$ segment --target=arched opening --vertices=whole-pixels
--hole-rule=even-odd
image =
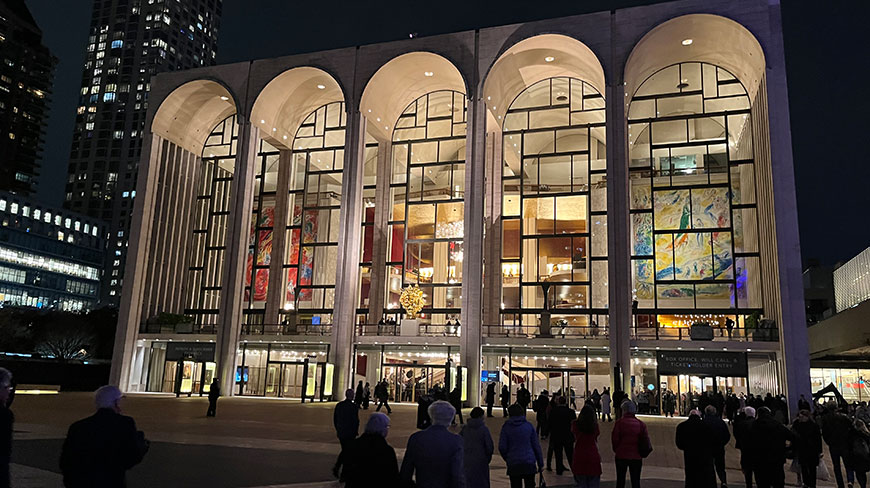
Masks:
[[[686,337],[693,326],[711,326],[715,336],[752,339],[746,326],[764,312],[762,261],[765,257],[759,231],[759,187],[763,183],[755,163],[756,143],[752,137],[753,102],[763,86],[764,57],[758,42],[746,29],[731,20],[711,15],[690,15],[671,20],[653,29],[638,44],[627,61],[625,74],[628,110],[630,201],[630,241],[636,337]],[[690,387],[674,378],[667,378],[671,390]],[[734,379],[727,387],[739,391],[745,388],[744,379]]]
[[[152,124],[152,133],[181,147],[194,154],[201,154],[207,138],[218,123],[237,112],[235,102],[231,93],[222,84],[209,80],[197,80],[186,83],[177,88],[163,101],[155,114]]]

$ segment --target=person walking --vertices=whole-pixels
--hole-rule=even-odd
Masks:
[[[360,380],[357,385],[355,393],[353,397],[353,401],[359,409],[362,405],[364,394],[364,388],[362,380]]]
[[[593,391],[590,398],[591,398],[594,409],[595,408],[597,414],[601,418],[602,408],[601,396],[599,392],[596,387]]]
[[[333,414],[334,427],[341,446],[341,451],[333,468],[333,474],[337,477],[341,467],[346,460],[344,453],[351,441],[357,438],[359,426],[359,407],[355,400],[355,395],[354,390],[349,388],[345,393],[345,399],[337,403]]]
[[[608,422],[612,422],[611,411],[611,398],[609,388],[604,388],[604,389],[600,397],[601,405],[601,420],[603,421],[606,415]]]
[[[546,439],[548,434],[547,429],[547,412],[549,405],[549,398],[547,390],[542,390],[538,397],[533,404],[533,410],[536,414],[536,430],[542,439]]]
[[[804,486],[808,488],[816,488],[816,478],[819,461],[823,451],[821,431],[818,425],[813,421],[809,410],[801,409],[792,427],[792,431],[794,435],[794,446],[795,457],[801,469],[801,479]]]
[[[209,387],[208,398],[209,405],[207,411],[207,417],[216,417],[216,406],[218,399],[221,395],[221,392],[219,378],[215,377]]]
[[[391,415],[391,408],[388,403],[388,396],[389,396],[386,379],[385,379],[376,385],[374,392],[377,402],[376,412],[380,411],[381,407],[386,407],[387,413]]]
[[[740,463],[742,473],[743,471],[746,488],[752,488],[754,468],[752,445],[749,434],[755,421],[756,410],[752,407],[748,406],[743,408],[742,413],[737,414],[733,425],[734,437],[736,442],[735,447],[741,452]]]
[[[70,488],[125,487],[125,472],[141,462],[150,445],[142,432],[137,430],[134,419],[121,414],[121,405],[122,393],[117,387],[108,385],[99,388],[95,393],[96,414],[73,423],[69,428],[61,450],[60,463],[64,486]]]
[[[489,488],[490,484],[489,466],[494,450],[492,437],[484,421],[484,410],[478,406],[471,409],[469,422],[462,429],[459,434],[463,438],[464,461],[466,486],[470,488]]]
[[[450,403],[443,401],[436,401],[429,408],[429,414],[432,420],[432,425],[426,429],[412,434],[408,441],[400,472],[400,481],[408,485],[416,479],[416,488],[465,488],[465,477],[463,439],[447,430],[455,415],[455,409]]]
[[[509,417],[502,427],[499,440],[499,452],[507,466],[507,472],[512,488],[535,488],[535,475],[543,470],[544,465],[542,452],[536,429],[525,417],[526,409],[519,404],[513,404],[508,409]]]
[[[753,447],[753,471],[755,472],[758,488],[782,488],[784,484],[784,473],[783,466],[786,460],[786,443],[793,440],[793,433],[775,418],[769,408],[763,407],[758,410],[758,418],[754,423],[749,434],[749,441]]]
[[[485,403],[487,408],[486,413],[487,417],[489,418],[493,417],[492,412],[495,400],[495,382],[490,382],[487,386],[485,397]]]
[[[676,408],[676,397],[671,390],[667,390],[662,398],[662,407],[664,416],[669,417],[673,417],[674,412]]]
[[[563,460],[563,451],[568,462],[568,466],[567,470],[570,471],[573,458],[573,450],[574,440],[571,428],[576,418],[576,414],[574,410],[570,409],[567,404],[567,399],[563,396],[557,396],[556,405],[548,415],[550,442],[549,440],[547,459],[547,470],[551,471],[551,454],[555,454],[556,460],[556,474],[561,476],[566,470]]]
[[[10,466],[12,446],[14,417],[13,413],[9,409],[11,392],[13,391],[13,377],[11,372],[5,368],[0,367],[0,488],[7,488],[11,486]]]
[[[620,405],[621,415],[615,422],[611,436],[612,448],[614,452],[617,479],[616,488],[625,488],[626,470],[630,475],[632,488],[640,488],[640,479],[643,458],[651,452],[651,446],[646,426],[643,422],[636,418],[637,408],[636,404],[630,400],[626,400]],[[646,452],[641,452],[641,445],[643,445]]]
[[[449,396],[450,403],[453,407],[455,411],[456,415],[458,415],[460,425],[464,424],[464,418],[463,420],[462,410],[461,391],[458,385],[451,392]],[[452,421],[452,425],[455,425],[455,417]]]
[[[854,472],[854,476],[861,488],[866,488],[867,484],[867,472],[870,471],[870,446],[867,445],[870,440],[870,433],[862,420],[856,418],[847,436],[847,448],[844,454],[844,462],[846,466],[847,472],[850,470]]]
[[[503,385],[500,396],[500,401],[503,411],[503,417],[508,417],[508,407],[510,403],[510,397],[511,395],[507,385]]]
[[[531,402],[531,395],[524,383],[521,383],[519,388],[517,392],[517,403],[525,409],[527,410],[529,405]]]
[[[725,448],[729,442],[731,437],[727,424],[725,423],[716,407],[712,405],[708,405],[705,409],[704,416],[704,421],[710,428],[713,434],[707,442],[711,445],[715,470],[721,484],[721,488],[727,488],[726,470],[725,463]]]
[[[715,438],[717,434],[709,422],[701,419],[701,413],[697,410],[691,410],[688,419],[677,425],[675,441],[677,448],[683,451],[686,488],[716,488],[716,475],[714,471],[714,454],[719,444]]]
[[[839,411],[835,402],[831,402],[825,405],[824,411],[819,420],[819,425],[821,429],[823,439],[828,446],[833,468],[835,480],[838,488],[845,488],[841,466],[841,462],[848,449],[848,437],[851,426],[851,421],[847,415]],[[846,467],[846,477],[849,484],[854,483],[854,473],[850,468]]]
[[[344,461],[340,479],[344,484],[344,488],[365,488],[373,485],[384,488],[399,488],[399,473],[397,459],[395,451],[386,441],[390,424],[390,418],[382,413],[373,413],[368,420],[363,434],[348,443],[342,454]]]
[[[594,408],[590,405],[585,405],[581,410],[578,419],[571,426],[575,442],[573,455],[571,463],[571,468],[575,481],[575,488],[599,488],[602,471],[600,454],[598,450],[597,441],[600,434],[597,415]]]

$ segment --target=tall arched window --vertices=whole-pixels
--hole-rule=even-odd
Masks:
[[[210,134],[203,148],[195,205],[195,218],[193,225],[188,272],[185,314],[193,316],[198,325],[213,325],[217,323],[223,274],[224,270],[227,230],[231,200],[231,188],[234,174],[238,137],[238,128],[234,114],[218,124]]]
[[[292,169],[289,181],[288,219],[286,223],[287,245],[284,261],[284,286],[282,310],[287,311],[296,308],[298,315],[297,322],[303,324],[332,324],[338,252],[339,216],[342,191],[346,115],[344,102],[334,102],[318,108],[307,117],[299,128],[293,141]]]
[[[386,313],[397,313],[401,289],[409,284],[418,284],[424,293],[426,302],[420,322],[437,326],[445,324],[448,319],[457,319],[461,309],[461,289],[463,258],[466,118],[466,96],[453,90],[430,92],[409,105],[398,119],[393,133],[392,152],[391,206],[388,233],[386,295]]]
[[[650,76],[633,95],[629,108],[631,239],[634,295],[640,314],[637,325],[687,325],[699,318],[721,325],[729,318],[742,320],[743,316],[762,309],[755,181],[749,99],[741,82],[725,69],[705,63],[691,62],[669,66]]]
[[[554,334],[597,336],[599,326],[606,326],[608,301],[605,127],[605,100],[588,82],[566,77],[555,77],[538,82],[526,88],[512,103],[506,113],[503,126],[502,279],[502,325],[520,328],[526,334],[546,333],[547,325]]]

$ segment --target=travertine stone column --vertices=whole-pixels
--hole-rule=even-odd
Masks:
[[[251,210],[256,162],[258,131],[246,118],[239,117],[239,137],[231,193],[232,203],[227,227],[226,248],[224,255],[224,274],[222,280],[215,358],[223,392],[227,395],[232,395],[235,375],[235,363],[241,328],[241,312],[243,300],[244,275],[251,220]]]
[[[461,365],[466,367],[468,372],[468,403],[474,406],[479,405],[479,390],[483,305],[483,246],[484,198],[486,115],[485,105],[477,94],[472,94],[468,102],[466,151],[464,237],[464,246],[462,290],[461,337],[460,343]]]
[[[609,307],[609,333],[611,380],[615,387],[628,392],[630,385],[631,364],[630,345],[632,287],[629,236],[629,191],[627,138],[626,99],[624,85],[620,83],[615,85],[611,84],[606,87],[606,130],[608,235]],[[615,385],[614,368],[619,364],[622,380],[621,385]]]
[[[345,143],[345,153],[338,241],[339,245],[332,335],[331,340],[331,359],[335,365],[335,381],[333,391],[339,393],[352,386],[352,371],[354,328],[358,297],[359,275],[359,253],[361,238],[362,199],[365,129],[365,120],[358,111],[357,101],[353,101],[347,105],[349,123],[347,127]]]

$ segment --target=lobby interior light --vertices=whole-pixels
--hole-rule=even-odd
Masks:
[[[681,40],[681,44],[684,46],[688,46],[692,44],[694,39],[688,38]]]
[[[555,59],[556,58],[552,56],[548,56],[544,58],[545,62],[549,63],[554,61]]]
[[[429,77],[435,76],[433,75],[435,74],[431,71],[426,71],[425,73],[424,71],[424,76]]]

